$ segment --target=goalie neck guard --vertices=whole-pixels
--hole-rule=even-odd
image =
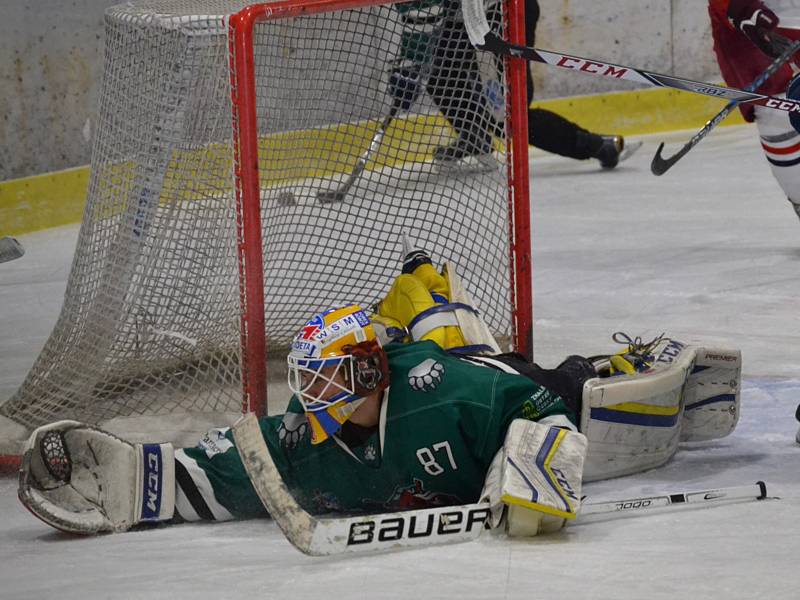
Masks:
[[[291,350],[287,358],[289,387],[303,405],[312,433],[312,444],[321,443],[339,431],[367,396],[377,393],[388,387],[389,379],[388,359],[376,336],[368,315],[357,304],[329,309],[312,317],[294,338]]]

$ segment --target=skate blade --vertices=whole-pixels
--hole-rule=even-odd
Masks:
[[[626,141],[625,145],[621,153],[620,153],[618,161],[621,163],[628,159],[636,153],[643,145],[643,141],[630,142],[630,143]]]
[[[328,191],[319,191],[316,196],[317,200],[320,204],[330,204],[343,202],[347,196],[347,192],[343,192],[338,190],[330,190]]]
[[[434,160],[433,163],[436,170],[441,174],[473,174],[486,173],[499,170],[502,165],[493,154],[485,154],[487,155],[472,156],[453,161]]]

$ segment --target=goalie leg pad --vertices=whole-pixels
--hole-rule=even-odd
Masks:
[[[466,344],[474,348],[485,348],[482,353],[498,354],[502,352],[497,342],[483,318],[477,310],[470,311],[461,308],[454,311]],[[473,299],[466,289],[461,279],[457,274],[455,264],[449,263],[444,266],[450,292],[451,301],[457,305],[464,305],[472,307],[477,307]]]
[[[704,441],[718,439],[726,436],[734,430],[738,421],[740,410],[741,366],[742,368],[741,350],[706,347],[698,348],[694,366],[687,380],[685,392],[685,405],[681,428],[680,442]]]
[[[35,429],[24,448],[18,494],[21,501],[34,515],[56,528],[73,533],[88,534],[126,530],[138,523],[168,520],[174,515],[175,479],[173,448],[170,444],[131,444],[106,432],[76,421],[61,421]]]
[[[680,440],[684,402],[684,386],[694,363],[697,349],[673,340],[665,340],[655,355],[653,366],[646,371],[587,380],[584,385],[580,430],[588,437],[589,447],[584,475],[585,482],[632,474],[663,465],[675,454]]]

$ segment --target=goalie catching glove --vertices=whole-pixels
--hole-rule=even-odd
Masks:
[[[549,533],[561,529],[567,521],[575,518],[580,508],[582,471],[588,443],[584,434],[523,419],[515,419],[509,427],[503,447],[496,454],[487,474],[481,499],[491,504],[493,526],[500,525],[505,511],[507,533],[511,536],[533,536],[539,533]]]
[[[38,428],[31,435],[25,446],[18,493],[21,501],[34,515],[55,528],[78,534],[124,531],[139,523],[169,520],[173,515],[175,499],[175,472],[173,450],[171,444],[131,444],[111,434],[79,422],[64,420]]]

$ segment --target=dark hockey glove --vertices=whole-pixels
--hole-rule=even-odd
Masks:
[[[759,0],[731,0],[728,11],[728,16],[735,28],[740,31],[765,54],[772,57],[778,57],[787,49],[791,42],[786,38],[776,33],[775,30],[779,23],[778,16]]]
[[[392,64],[389,74],[388,91],[400,111],[408,111],[417,99],[421,90],[421,65],[405,60],[398,60]]]

